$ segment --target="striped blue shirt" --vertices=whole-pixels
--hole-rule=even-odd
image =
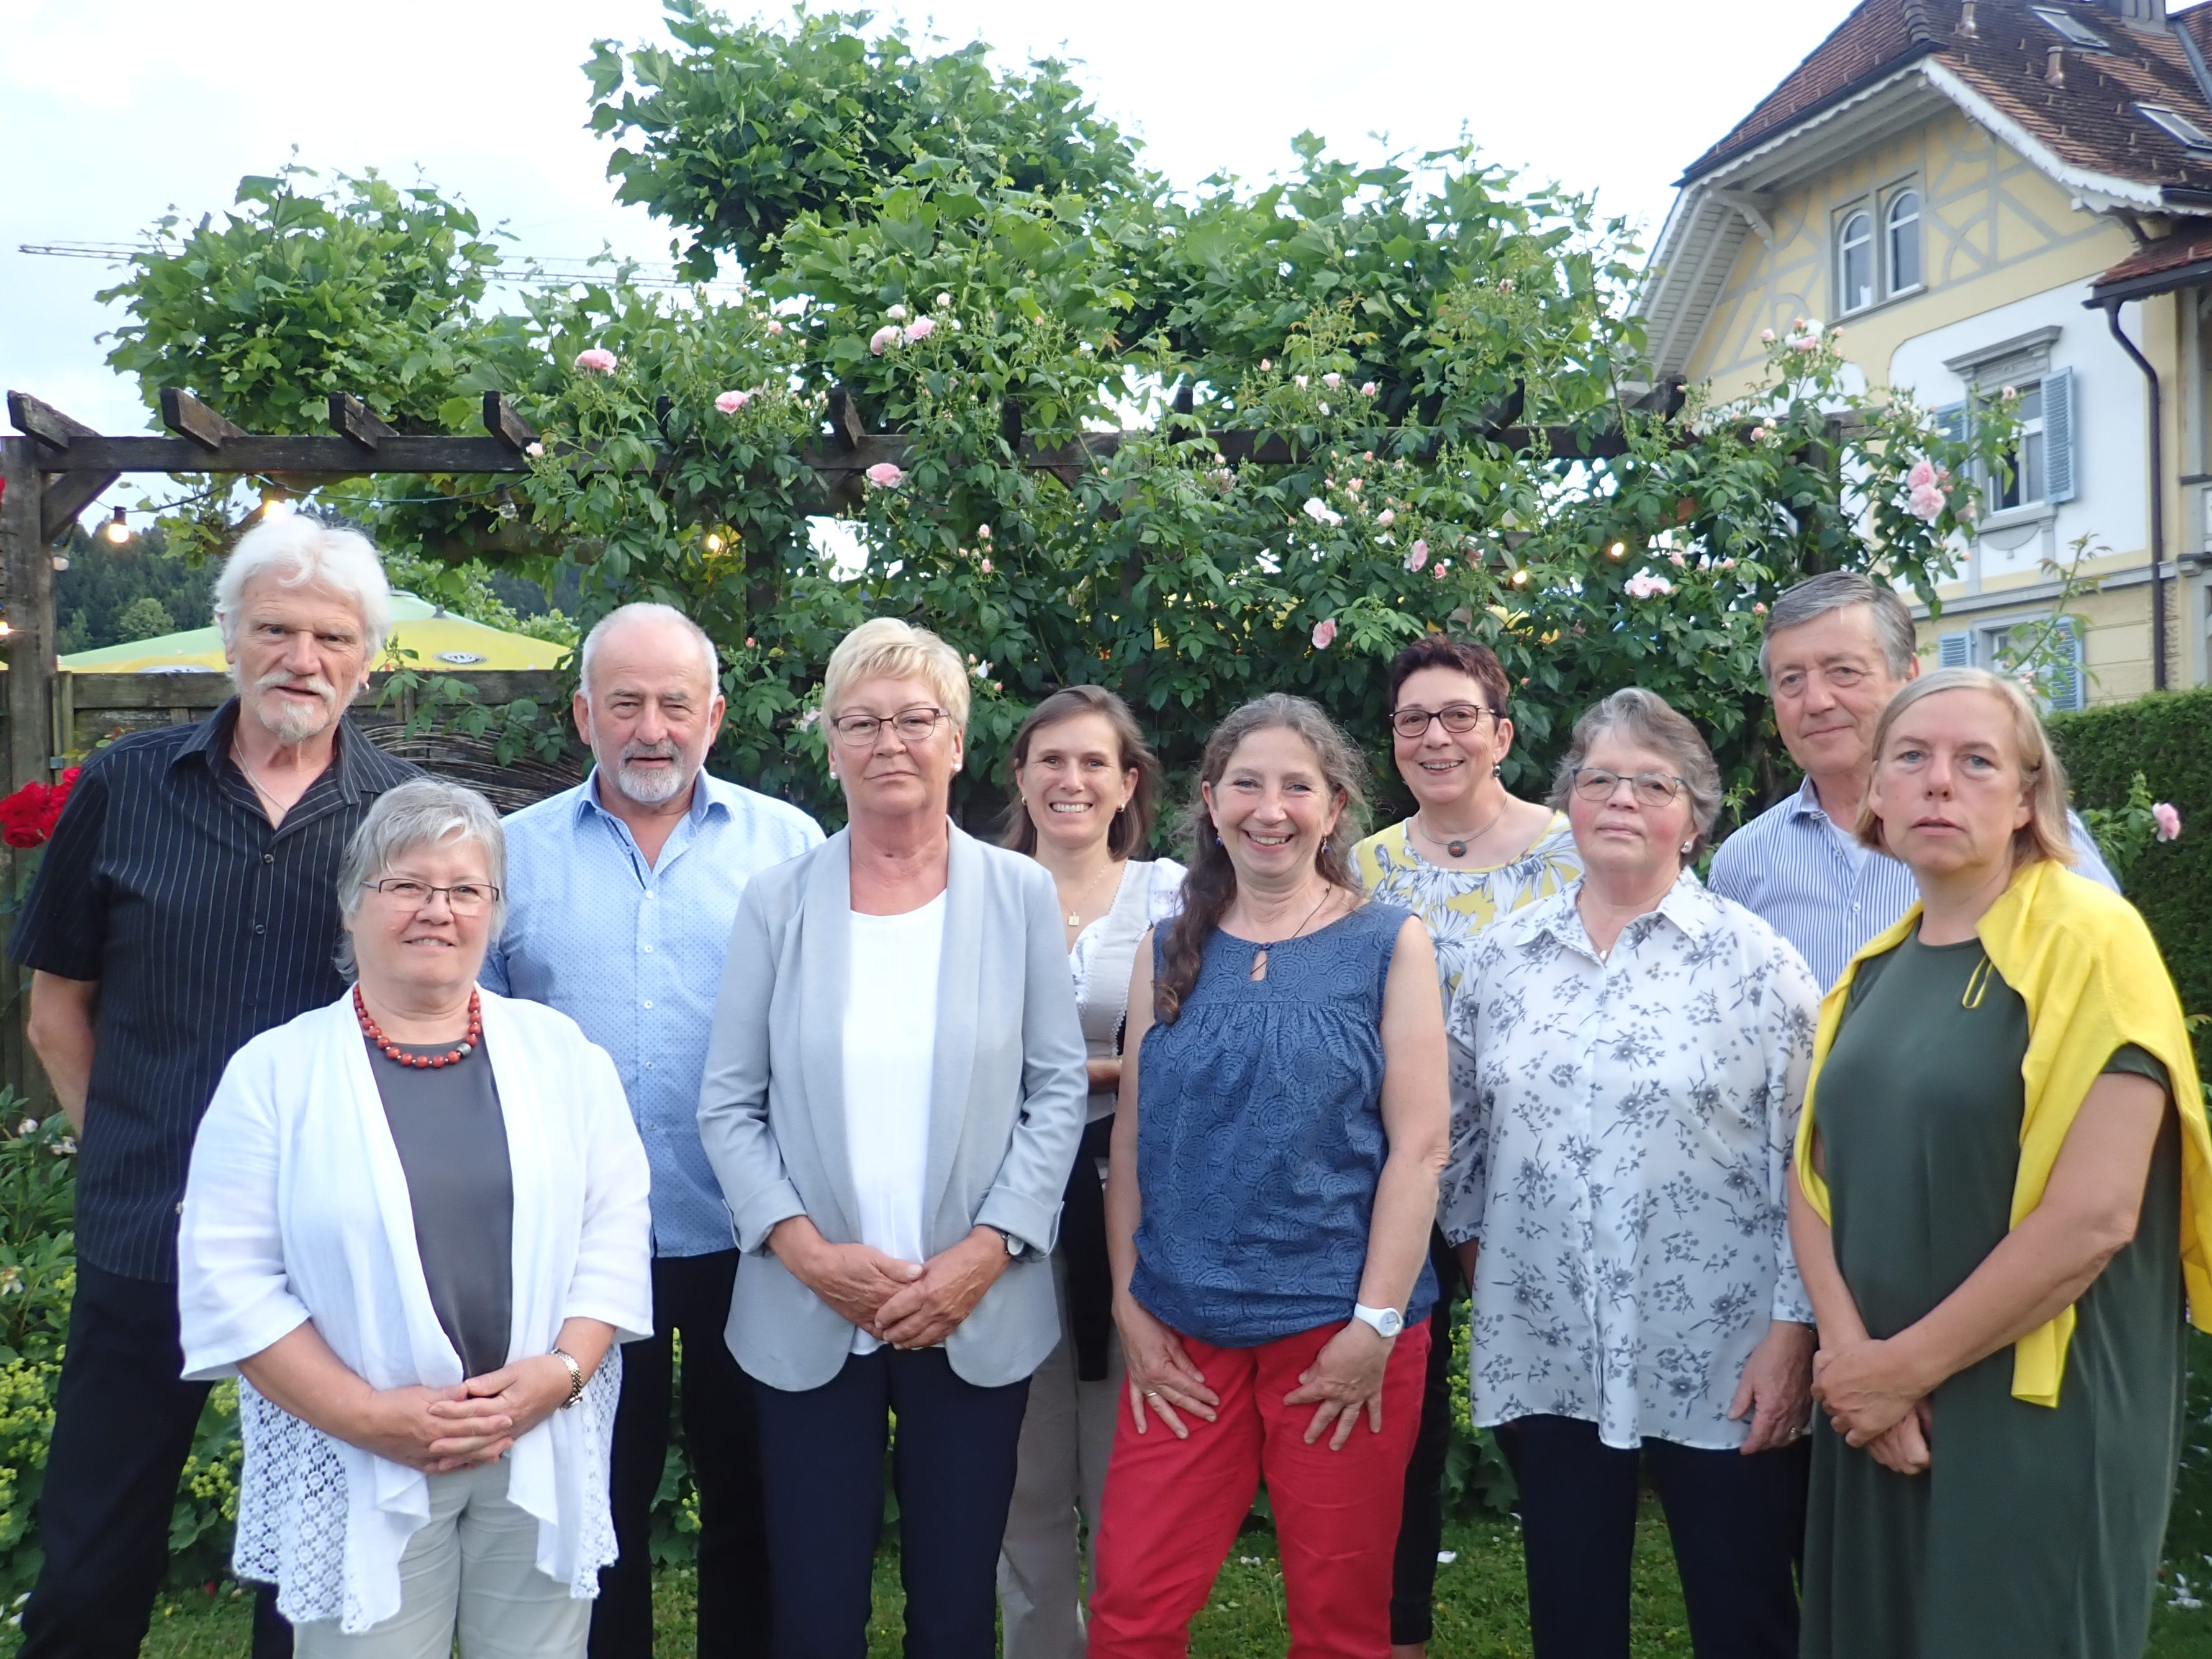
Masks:
[[[1738,829],[1715,852],[1708,879],[1711,890],[1745,906],[1781,933],[1805,957],[1823,990],[1833,985],[1861,948],[1899,921],[1919,897],[1914,878],[1905,864],[1863,845],[1825,813],[1809,776],[1800,789]],[[2068,821],[2078,860],[2075,870],[2117,892],[2120,890],[2078,816],[2069,812]]]
[[[648,1157],[655,1254],[693,1256],[735,1248],[733,1227],[697,1133],[697,1108],[707,1044],[723,964],[741,894],[750,876],[822,843],[821,828],[798,807],[701,773],[690,805],[654,863],[646,860],[623,822],[598,804],[596,771],[583,783],[506,818],[507,915],[501,938],[487,955],[481,981],[492,990],[544,1003],[567,1013],[614,1060]]]

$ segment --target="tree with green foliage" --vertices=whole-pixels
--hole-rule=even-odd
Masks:
[[[437,479],[388,504],[365,482],[320,492],[419,564],[495,555],[538,577],[574,573],[584,622],[625,599],[665,599],[698,617],[721,646],[732,710],[722,764],[833,816],[812,701],[829,648],[860,617],[888,611],[926,621],[974,659],[979,693],[963,805],[995,801],[1002,745],[1026,708],[1056,684],[1095,679],[1129,694],[1174,768],[1187,768],[1214,720],[1259,690],[1305,691],[1380,750],[1382,663],[1425,629],[1461,629],[1495,645],[1518,684],[1519,787],[1529,787],[1579,709],[1620,684],[1645,684],[1701,722],[1741,792],[1764,796],[1780,779],[1754,666],[1761,607],[1808,571],[1875,567],[1929,595],[1975,503],[1966,483],[2007,441],[2002,410],[1954,442],[1908,401],[1845,391],[1832,336],[1813,323],[1776,342],[1768,384],[1738,406],[1674,406],[1644,386],[1641,329],[1623,302],[1636,269],[1624,232],[1568,191],[1525,185],[1464,148],[1353,167],[1302,136],[1291,176],[1256,190],[1224,177],[1179,195],[1052,62],[998,72],[980,46],[942,52],[854,14],[797,12],[784,24],[732,21],[690,0],[668,0],[670,44],[625,51],[600,41],[587,64],[593,127],[620,141],[609,168],[622,197],[669,220],[695,275],[735,258],[752,286],[735,299],[644,291],[623,276],[526,297],[520,315],[491,315],[479,301],[487,246],[470,217],[432,192],[347,179],[315,195],[301,169],[246,183],[240,212],[149,254],[119,289],[137,319],[116,355],[148,389],[185,383],[248,428],[304,430],[325,392],[352,390],[387,416],[461,426],[484,386],[505,389],[545,437],[526,477]],[[823,544],[821,480],[805,465],[835,387],[907,447],[848,507],[857,544]],[[276,317],[245,331],[225,305],[264,267],[317,323],[296,332]],[[1207,433],[1243,428],[1280,440],[1286,462],[1226,459]],[[1024,465],[1023,440],[1067,457],[1060,477]],[[1085,433],[1134,424],[1111,451],[1082,447]],[[230,528],[215,501],[199,533],[215,545]]]
[[[147,595],[133,600],[123,611],[117,621],[118,630],[125,641],[136,641],[153,638],[175,632],[177,625],[158,599]]]

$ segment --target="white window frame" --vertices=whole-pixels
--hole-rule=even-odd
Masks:
[[[2110,41],[2085,23],[2057,6],[2037,5],[2029,8],[2039,19],[2072,45],[2089,50],[2110,51]]]
[[[2014,461],[2010,487],[2020,491],[2018,499],[2006,503],[1999,499],[2004,485],[1994,473],[1985,480],[1990,516],[2007,514],[2029,515],[2045,511],[2053,505],[2049,499],[2049,455],[2045,440],[2046,429],[2042,376],[2014,386],[2023,402],[2031,391],[2036,394],[2036,414],[2022,420],[2016,447],[2010,459]],[[2026,463],[2024,458],[2030,439],[2035,440],[2033,470]]]
[[[1916,180],[1907,180],[1893,186],[1886,194],[1881,218],[1881,279],[1887,297],[1896,298],[1920,291],[1927,286],[1926,198]],[[1912,204],[1910,220],[1914,239],[1916,270],[1911,282],[1901,283],[1898,280],[1896,250],[1899,225],[1899,209],[1909,198]]]
[[[2212,155],[2212,135],[2189,118],[2165,106],[2139,102],[2135,106],[2137,112],[2196,154]]]
[[[2008,615],[2001,618],[1969,623],[1966,627],[1938,635],[1936,659],[1939,667],[1976,666],[1996,672],[2004,639],[2011,631],[2049,623],[2054,612]],[[2046,712],[2069,712],[2087,707],[2088,688],[2082,627],[2080,617],[2069,614],[2066,618],[2074,646],[2074,672],[2069,702],[2055,703],[2045,686],[2032,687],[2038,703]]]
[[[1865,198],[1842,209],[1838,216],[1835,250],[1836,313],[1840,318],[1867,310],[1881,298],[1878,217],[1873,198]],[[1853,303],[1849,265],[1855,247],[1863,248],[1866,263],[1865,297]],[[1863,220],[1865,229],[1863,240],[1856,244],[1850,239],[1850,226]]]

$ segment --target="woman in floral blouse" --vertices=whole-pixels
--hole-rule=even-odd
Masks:
[[[1404,647],[1388,671],[1395,763],[1417,805],[1412,816],[1359,842],[1353,850],[1354,868],[1368,894],[1415,912],[1434,940],[1443,994],[1448,1002],[1478,934],[1498,919],[1570,884],[1582,871],[1567,818],[1552,807],[1515,798],[1505,790],[1500,770],[1514,739],[1507,675],[1488,647],[1431,634]],[[1450,1248],[1441,1231],[1432,1231],[1431,1256],[1438,1285],[1418,1434],[1408,1468],[1390,1605],[1393,1659],[1420,1659],[1433,1632],[1433,1592],[1443,1524],[1443,1485],[1450,1438],[1453,1308],[1462,1289]]]
[[[1613,694],[1582,717],[1552,794],[1567,811],[1585,872],[1574,887],[1504,919],[1478,940],[1449,1012],[1455,1124],[1442,1215],[1473,1289],[1472,1416],[1495,1429],[1521,1485],[1532,1630],[1537,1659],[1628,1654],[1628,1585],[1640,1462],[1666,1508],[1697,1653],[1795,1659],[1798,1638],[1793,1564],[1803,1528],[1813,1316],[1790,1251],[1786,1219],[1787,1168],[1811,1052],[1820,993],[1800,956],[1755,915],[1706,890],[1688,867],[1718,813],[1718,770],[1696,728],[1655,695],[1634,689]]]

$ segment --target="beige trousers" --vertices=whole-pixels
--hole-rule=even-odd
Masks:
[[[430,1518],[411,1538],[401,1559],[402,1607],[396,1615],[356,1635],[345,1635],[334,1619],[295,1626],[295,1659],[450,1659],[457,1631],[462,1659],[582,1659],[593,1604],[537,1570],[538,1522],[506,1498],[509,1466],[500,1462],[428,1477]]]
[[[1081,1569],[1087,1567],[1087,1553],[1079,1540],[1078,1519],[1095,1535],[1125,1374],[1118,1334],[1109,1333],[1107,1377],[1090,1382],[1079,1380],[1069,1323],[1065,1263],[1055,1253],[1054,1263],[1063,1337],[1033,1376],[1019,1441],[1018,1474],[997,1571],[1006,1659],[1084,1659],[1085,1643]]]

